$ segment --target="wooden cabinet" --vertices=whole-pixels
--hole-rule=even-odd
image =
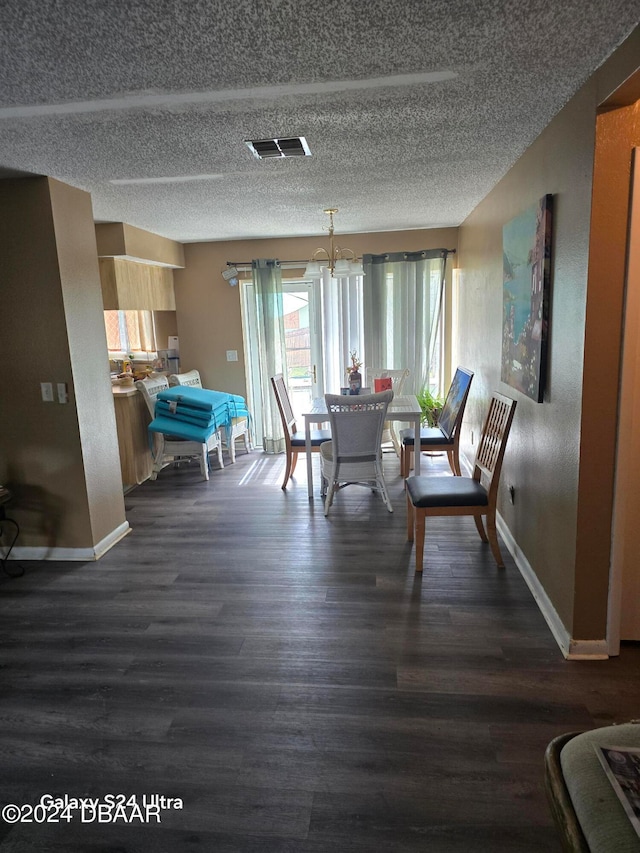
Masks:
[[[123,488],[141,483],[148,479],[152,470],[152,459],[149,444],[147,427],[150,419],[148,410],[142,395],[134,388],[115,386],[113,391]]]
[[[174,311],[175,307],[173,272],[171,268],[155,266],[119,258],[99,258],[99,264],[104,310],[147,310],[160,311],[165,310]]]

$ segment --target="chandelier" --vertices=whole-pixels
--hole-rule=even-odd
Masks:
[[[345,277],[355,275],[364,275],[362,261],[357,258],[353,250],[334,245],[334,226],[333,217],[338,211],[337,207],[323,210],[329,217],[329,227],[323,226],[329,232],[329,249],[321,248],[316,249],[306,267],[304,278],[311,280],[321,280],[323,267],[328,267],[329,272],[332,277]]]

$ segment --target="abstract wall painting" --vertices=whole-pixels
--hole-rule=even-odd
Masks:
[[[503,226],[503,328],[501,380],[538,402],[543,402],[547,370],[551,260],[552,194],[547,194],[535,205]]]

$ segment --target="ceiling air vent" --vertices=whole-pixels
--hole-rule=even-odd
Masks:
[[[293,137],[291,138],[281,138],[257,140],[244,140],[246,144],[254,156],[259,159],[307,156],[311,155],[309,147],[304,137]]]

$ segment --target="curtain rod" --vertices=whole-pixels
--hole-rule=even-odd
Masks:
[[[280,262],[280,266],[283,268],[296,268],[305,267],[309,263],[309,259],[296,261],[288,261]],[[231,266],[243,271],[251,269],[252,265],[251,261],[236,262],[230,261],[226,261],[227,266]],[[456,254],[456,249],[442,249],[447,255],[452,254]],[[417,250],[416,254],[422,251],[434,251],[432,250]],[[414,252],[408,252],[408,254],[414,254]],[[384,254],[392,254],[390,253],[381,253]]]
[[[280,266],[284,268],[300,268],[305,267],[309,263],[309,259],[302,261],[290,261],[280,262]],[[252,261],[238,262],[226,261],[227,266],[231,266],[235,267],[239,270],[250,270],[252,267]]]

